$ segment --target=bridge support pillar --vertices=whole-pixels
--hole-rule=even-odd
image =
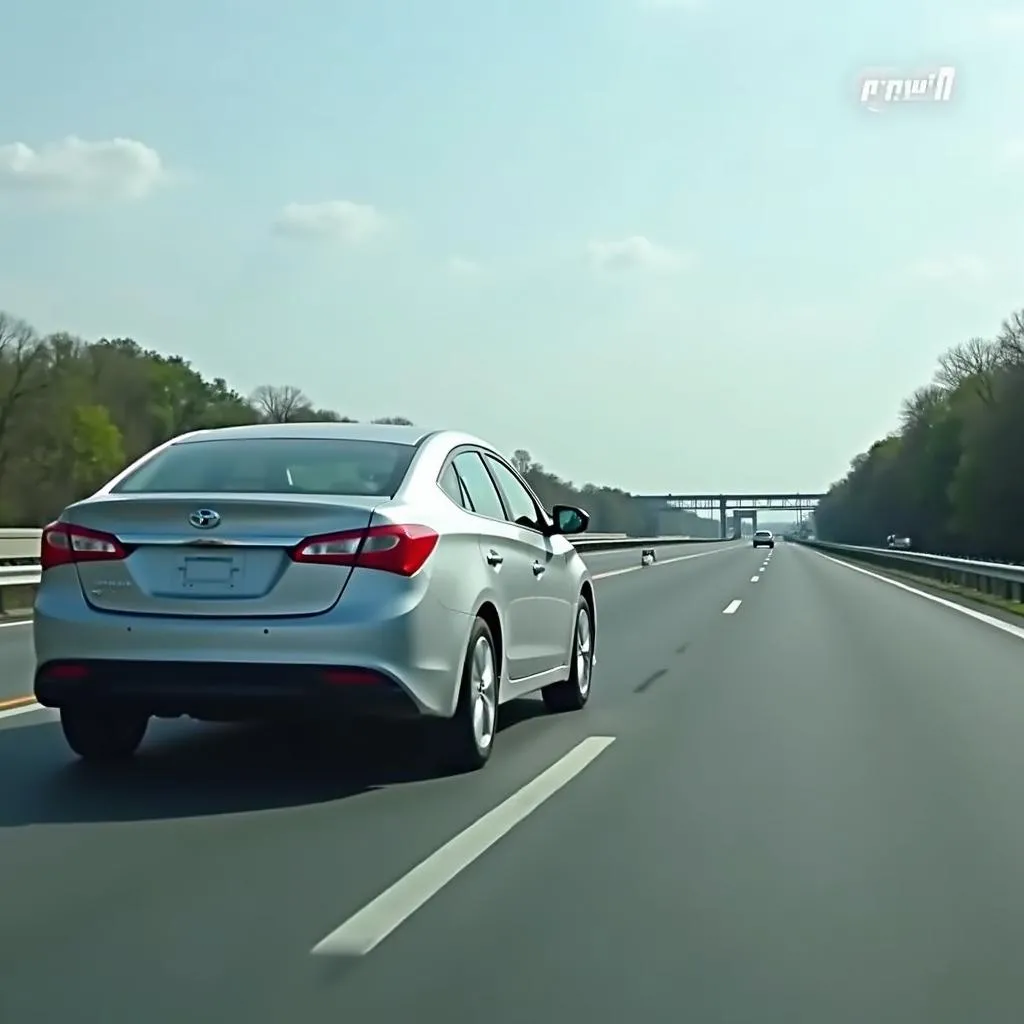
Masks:
[[[722,495],[719,502],[720,536],[721,540],[727,538],[729,535],[727,531],[727,499]]]

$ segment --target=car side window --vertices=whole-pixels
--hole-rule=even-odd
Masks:
[[[542,525],[536,504],[528,490],[510,469],[500,461],[490,456],[485,456],[488,465],[495,477],[509,511],[509,518],[518,525],[539,531]]]
[[[464,488],[475,513],[500,521],[506,520],[505,511],[497,490],[480,456],[471,450],[460,454],[452,461]]]
[[[459,506],[463,508],[467,507],[466,499],[463,493],[461,481],[453,463],[449,462],[438,481],[439,487],[449,498]]]

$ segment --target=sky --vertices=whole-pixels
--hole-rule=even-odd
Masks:
[[[851,458],[896,425],[901,400],[930,379],[938,354],[959,340],[995,334],[1003,317],[1024,304],[1024,61],[1024,7],[986,7],[984,0],[867,0],[845,7],[812,0],[295,0],[187,0],[150,5],[124,0],[38,0],[5,10],[0,113],[0,307],[47,331],[136,338],[142,345],[180,354],[245,393],[264,383],[298,385],[316,403],[358,418],[394,415],[475,432],[508,452],[522,447],[560,476],[648,493],[822,490],[843,475]],[[924,76],[945,65],[956,69],[951,99],[866,109],[859,97],[864,75]]]

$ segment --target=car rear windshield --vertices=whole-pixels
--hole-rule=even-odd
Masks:
[[[755,535],[764,537],[771,536],[770,531],[757,531]]]
[[[412,446],[381,441],[307,438],[235,438],[178,443],[164,449],[111,489],[115,493],[250,493],[340,495],[392,498],[406,474],[416,449]]]

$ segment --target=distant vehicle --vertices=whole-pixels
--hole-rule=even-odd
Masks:
[[[765,530],[758,530],[753,535],[753,547],[757,548],[761,546],[766,546],[770,548],[774,548],[775,541],[774,536],[771,531]]]
[[[492,752],[499,704],[539,690],[551,711],[580,711],[590,699],[596,618],[593,578],[568,536],[586,531],[590,516],[580,508],[560,505],[548,513],[518,472],[491,445],[466,434],[405,426],[310,423],[210,429],[182,435],[144,455],[92,496],[68,507],[42,534],[40,585],[35,605],[36,697],[45,706],[58,708],[68,746],[84,759],[110,761],[131,757],[142,742],[150,717],[189,716],[210,722],[272,717],[291,709],[428,720],[454,766],[468,771],[485,765]]]
[[[887,539],[887,547],[894,549],[899,549],[906,550],[912,548],[912,543],[911,538],[904,536],[890,535]]]

